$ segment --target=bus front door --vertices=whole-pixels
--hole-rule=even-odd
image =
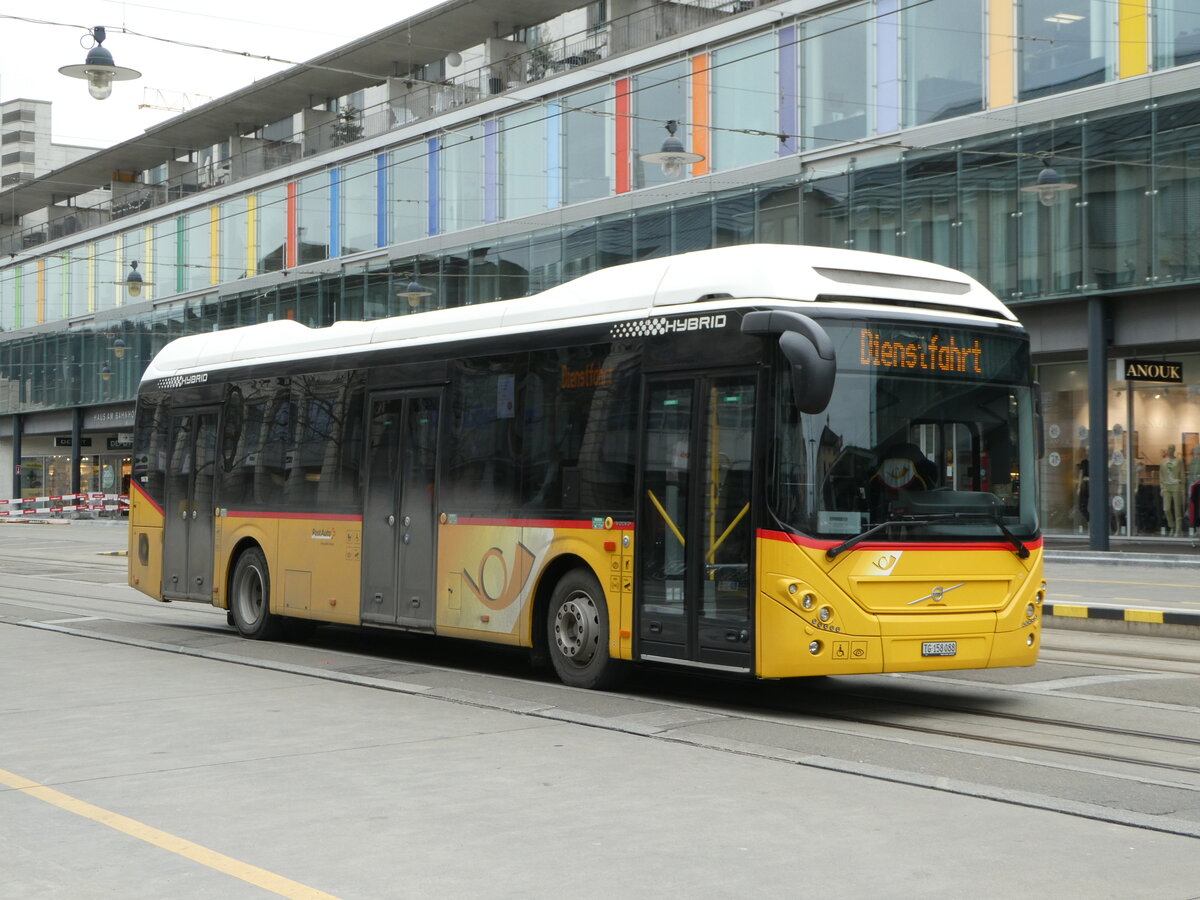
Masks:
[[[165,598],[212,602],[212,581],[214,541],[214,518],[213,497],[217,436],[217,410],[196,410],[172,415],[170,425],[171,448],[165,495],[163,570],[162,594]]]
[[[440,401],[439,392],[421,391],[372,398],[364,512],[362,559],[362,616],[363,622],[400,625],[419,630],[433,631],[435,604],[435,482]]]
[[[753,670],[753,532],[750,512],[753,434],[756,382],[753,374],[658,378],[647,382],[638,534],[637,653],[642,659],[686,663],[727,671]]]

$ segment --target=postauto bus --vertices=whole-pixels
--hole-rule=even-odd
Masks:
[[[158,600],[213,603],[246,638],[263,639],[322,622],[416,631],[525,647],[572,686],[608,687],[629,663],[675,666],[764,678],[1033,665],[1038,653],[1044,591],[1035,481],[1039,421],[1026,332],[1004,305],[969,276],[934,264],[877,254],[796,246],[744,245],[607,268],[526,298],[311,329],[291,320],[176,339],[153,358],[139,391],[130,520],[130,584]]]

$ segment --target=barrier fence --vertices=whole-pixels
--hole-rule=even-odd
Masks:
[[[129,502],[128,495],[91,492],[56,495],[38,497],[0,499],[0,518],[5,518],[76,512],[124,512],[128,510]]]

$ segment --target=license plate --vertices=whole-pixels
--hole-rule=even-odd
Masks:
[[[944,657],[955,656],[957,652],[957,641],[928,641],[922,643],[922,657]]]

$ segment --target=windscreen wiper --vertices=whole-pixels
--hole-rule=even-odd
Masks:
[[[901,525],[906,526],[918,526],[932,524],[936,522],[969,519],[988,521],[995,525],[1014,548],[1019,558],[1025,559],[1030,556],[1029,548],[1006,527],[997,514],[966,512],[952,512],[919,517],[901,517],[878,524],[855,536],[827,550],[826,557],[831,560],[871,536],[889,527]]]
[[[914,518],[910,517],[900,517],[877,524],[837,545],[828,549],[826,553],[827,559],[833,560],[840,554],[884,529],[895,526],[918,526],[930,524],[931,517]]]

